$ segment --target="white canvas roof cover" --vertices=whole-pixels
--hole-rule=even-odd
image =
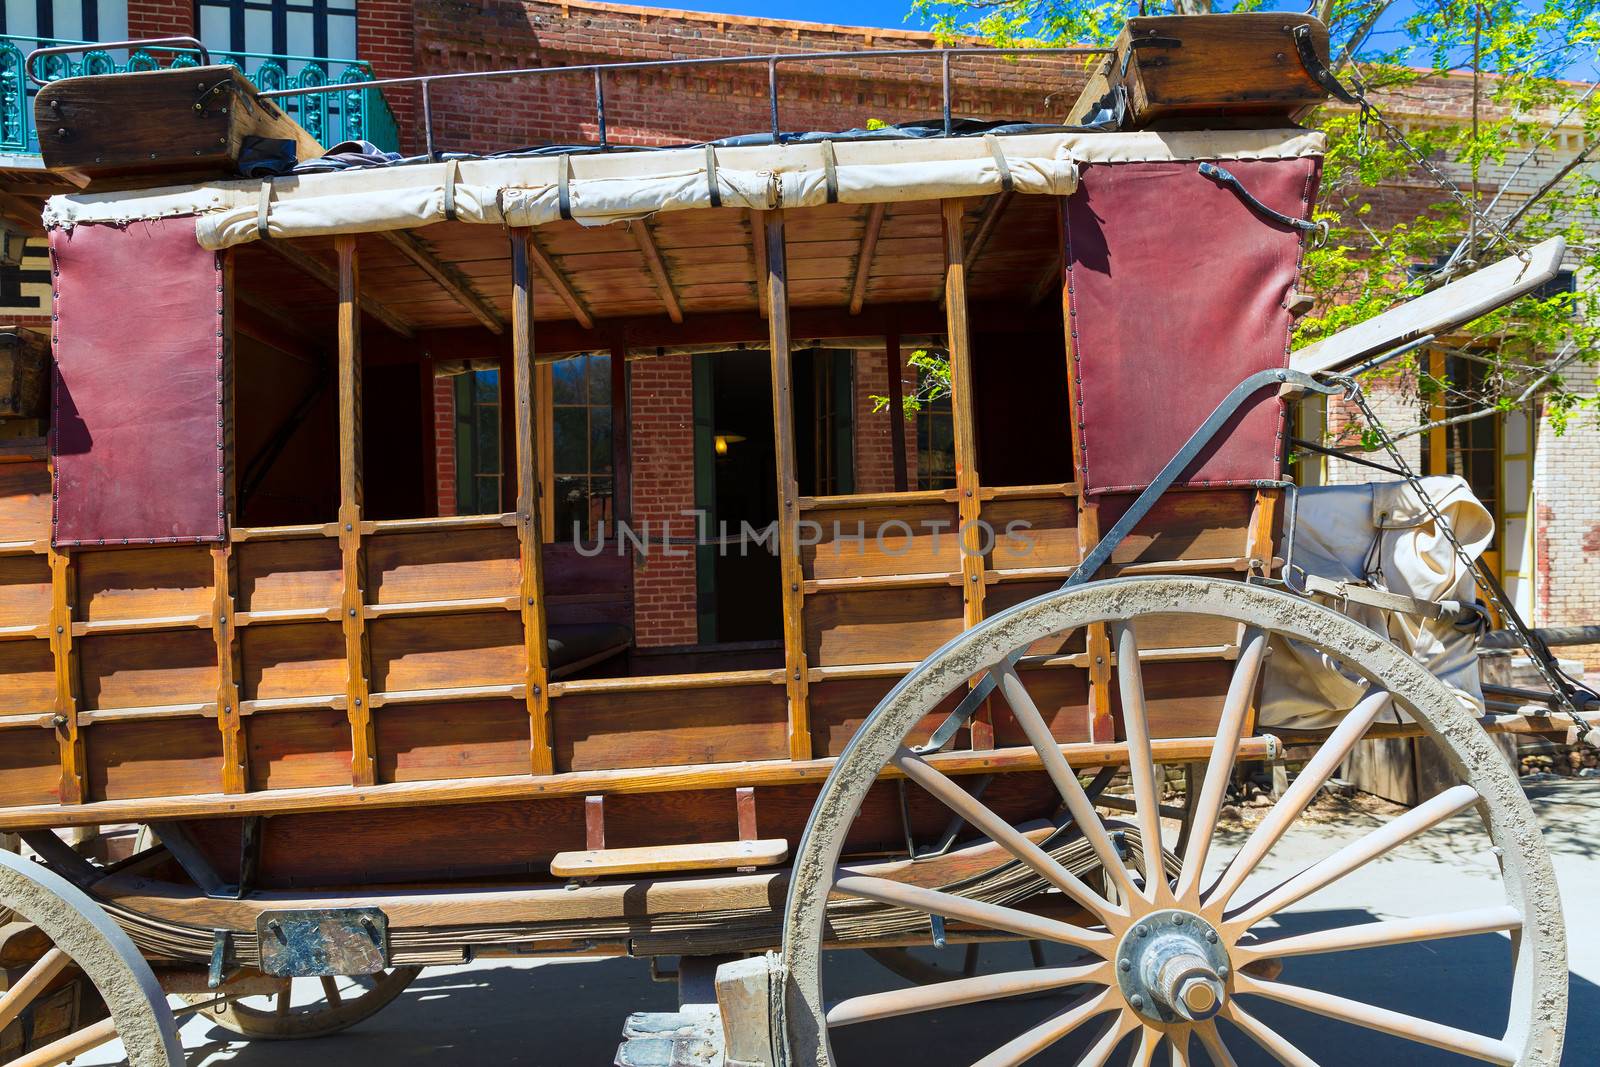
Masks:
[[[568,156],[507,157],[317,173],[264,180],[242,179],[135,192],[62,195],[49,200],[43,218],[49,228],[199,214],[198,239],[206,248],[223,249],[265,237],[284,238],[414,228],[449,219],[507,226],[536,226],[560,220],[563,185],[570,217],[584,225],[602,225],[668,211],[713,207],[712,168],[720,206],[766,210],[829,203],[899,202],[992,194],[1009,184],[1018,193],[1065,195],[1075,191],[1081,163],[1292,158],[1323,154],[1326,139],[1318,132],[1298,130],[1107,133],[1061,132],[978,137],[826,142],[798,144],[576,154]]]

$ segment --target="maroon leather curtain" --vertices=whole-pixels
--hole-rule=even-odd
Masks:
[[[1077,193],[1065,199],[1063,217],[1073,363],[1080,398],[1078,476],[1088,494],[1144,488],[1231,390],[1253,372],[1287,365],[1291,318],[1286,306],[1300,267],[1301,235],[1293,228],[1268,220],[1244,203],[1234,191],[1198,174],[1199,162],[1087,164]],[[1268,389],[1232,421],[1179,486],[1227,486],[1280,476],[1285,408]],[[1229,161],[1223,164],[1261,202],[1291,217],[1309,218],[1318,179],[1319,161],[1302,159]]]
[[[193,218],[174,218],[118,225],[82,225],[50,232],[54,293],[54,374],[52,448],[54,459],[53,543],[58,546],[217,541],[225,536],[225,349],[221,255],[198,246]]]

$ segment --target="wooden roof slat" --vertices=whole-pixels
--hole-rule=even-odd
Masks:
[[[883,203],[875,203],[869,208],[856,259],[855,272],[851,292],[849,310],[852,315],[859,314],[865,301],[868,280],[881,233],[887,205]]]
[[[646,264],[658,288],[663,305],[673,323],[681,323],[683,319],[683,309],[669,272],[650,231],[648,223],[643,220],[629,221],[627,225],[645,258]]]
[[[407,259],[428,274],[442,289],[493,333],[500,334],[506,329],[504,319],[475,289],[471,281],[452,265],[441,260],[416,236],[406,231],[390,230],[381,232],[381,236]]]
[[[594,321],[590,310],[574,291],[565,275],[544,250],[534,230],[529,230],[528,254],[547,283],[562,303],[566,305],[575,320],[586,329],[592,329]]]
[[[337,271],[301,248],[279,240],[266,240],[259,243],[326,287],[337,293],[339,289],[339,279]],[[364,311],[396,333],[407,338],[413,337],[415,332],[412,324],[364,291],[359,297],[359,303]]]

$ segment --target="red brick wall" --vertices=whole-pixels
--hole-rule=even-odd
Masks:
[[[192,35],[195,31],[193,0],[131,0],[128,4],[128,29],[130,39],[147,38],[180,35]]]
[[[457,514],[456,489],[456,441],[455,436],[454,377],[436,376],[434,380],[434,398],[435,470],[437,498],[437,515],[452,516]]]
[[[369,63],[378,78],[406,77],[416,73],[414,20],[415,0],[362,0],[358,7],[357,24],[357,56]],[[389,87],[384,92],[402,136],[402,151],[409,153],[423,150],[416,135],[419,97],[415,87]]]
[[[855,354],[854,371],[855,415],[855,488],[858,493],[891,492],[895,490],[892,434],[899,432],[905,441],[906,485],[908,489],[916,489],[916,430],[914,422],[891,410],[875,411],[872,396],[888,396],[887,352],[883,350],[858,350]],[[899,369],[903,396],[914,388],[915,376],[906,365],[902,354]]]
[[[696,535],[694,518],[682,514],[694,508],[694,432],[692,356],[682,355],[634,361],[630,366],[631,445],[633,527],[649,538],[650,550],[635,562],[635,642],[640,646],[692,644],[697,641],[695,560],[692,547],[674,546],[670,555],[662,543],[663,523],[674,538],[690,539]]]
[[[521,0],[416,0],[415,9],[417,73],[563,66],[620,60],[697,58],[792,51],[859,50],[865,48],[937,48],[931,35],[590,3],[568,4]],[[608,138],[614,143],[663,144],[770,129],[766,68],[756,64],[612,75],[607,82]],[[488,152],[547,140],[592,141],[598,138],[590,74],[435,86],[432,97],[437,144]],[[937,118],[940,113],[939,61],[933,58],[781,68],[780,121],[784,129],[843,129],[876,118],[888,121]],[[1081,79],[1081,60],[1054,59],[1011,63],[1000,60],[964,61],[956,66],[954,111],[957,115],[1055,121],[1072,105]]]

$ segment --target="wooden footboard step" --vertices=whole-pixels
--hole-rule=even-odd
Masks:
[[[778,838],[675,845],[572,851],[556,854],[551,863],[551,873],[558,877],[593,878],[603,876],[680,871],[730,869],[776,865],[785,861],[790,853],[787,839]]]

